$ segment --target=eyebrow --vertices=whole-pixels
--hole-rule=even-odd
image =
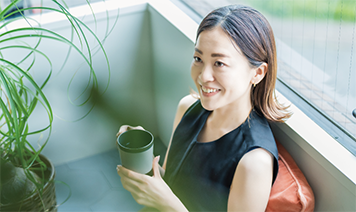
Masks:
[[[211,56],[214,57],[229,57],[229,56],[224,54],[218,53],[212,53]]]
[[[203,54],[203,52],[197,48],[195,48],[195,51],[199,53],[199,54]]]
[[[211,56],[214,57],[228,57],[230,56],[220,53],[212,53]],[[195,51],[202,55],[203,55],[203,52],[197,48],[195,48]]]

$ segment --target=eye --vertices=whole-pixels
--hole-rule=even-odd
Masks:
[[[201,62],[201,59],[199,57],[195,56],[194,57],[194,61],[197,62]]]
[[[225,64],[219,61],[216,61],[214,65],[217,67],[221,67],[225,66]]]

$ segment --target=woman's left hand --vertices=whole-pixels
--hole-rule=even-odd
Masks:
[[[161,211],[182,211],[182,206],[186,210],[184,206],[172,191],[162,178],[160,174],[158,160],[159,162],[159,155],[153,159],[153,177],[138,173],[125,168],[120,165],[117,166],[117,171],[121,179],[122,184],[124,188],[130,192],[137,203],[148,207],[155,208]]]

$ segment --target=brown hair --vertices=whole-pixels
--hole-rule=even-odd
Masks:
[[[274,35],[271,27],[266,18],[256,10],[250,7],[239,5],[230,5],[215,10],[209,13],[202,21],[199,26],[196,40],[202,31],[214,29],[216,26],[220,26],[232,39],[236,45],[240,48],[252,67],[258,67],[263,63],[267,63],[267,71],[265,77],[253,88],[252,86],[251,97],[252,105],[270,121],[282,122],[291,116],[291,114],[285,110],[289,107],[282,106],[277,100],[275,96],[275,86],[277,75],[277,56]]]

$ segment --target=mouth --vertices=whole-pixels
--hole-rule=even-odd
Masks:
[[[210,88],[209,88],[202,86],[201,85],[201,90],[205,93],[209,94],[214,93],[216,93],[222,89]]]

